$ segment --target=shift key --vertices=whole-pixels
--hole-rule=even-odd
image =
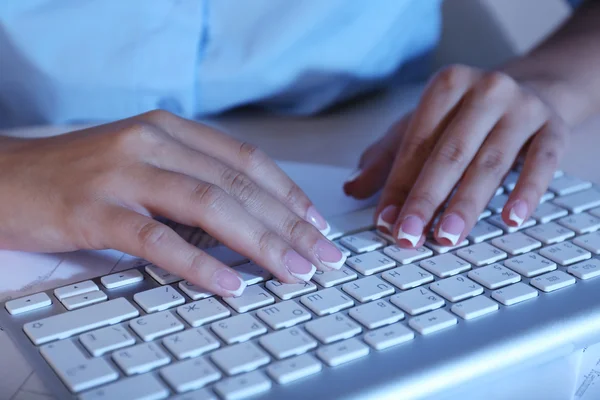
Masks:
[[[34,344],[39,345],[52,341],[66,338],[91,330],[118,323],[139,315],[139,311],[125,298],[118,298],[109,301],[73,311],[67,312],[31,322],[25,324],[23,329]]]

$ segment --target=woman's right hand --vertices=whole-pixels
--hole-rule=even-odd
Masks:
[[[324,237],[330,227],[300,188],[269,158],[254,146],[241,142],[208,127],[159,110],[131,118],[55,137],[28,140],[4,138],[0,142],[0,248],[40,252],[59,252],[83,249],[116,249],[145,259],[205,289],[222,296],[240,295],[246,286],[236,272],[185,241],[171,229],[152,217],[163,216],[180,223],[200,227],[230,248],[248,257],[286,283],[310,280],[317,267],[322,270],[339,269],[346,260],[338,248]]]

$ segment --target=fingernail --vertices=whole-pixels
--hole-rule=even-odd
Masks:
[[[400,227],[398,235],[398,239],[403,239],[407,240],[411,243],[413,247],[418,243],[422,235],[424,227],[424,223],[419,217],[413,216],[407,216],[403,221]]]
[[[398,208],[393,205],[389,205],[383,209],[383,210],[379,215],[377,223],[377,227],[382,227],[386,228],[389,232],[393,232],[393,224],[397,218],[398,212]]]
[[[327,235],[330,230],[330,226],[323,216],[318,212],[314,205],[309,207],[306,216],[306,220],[313,225],[318,228],[323,235]]]
[[[330,242],[321,239],[317,241],[315,248],[315,253],[317,257],[325,266],[338,270],[345,264],[346,258],[338,248]]]
[[[521,226],[525,219],[527,215],[528,211],[528,207],[526,203],[522,200],[517,200],[513,205],[509,213],[509,220],[513,222],[518,226]]]
[[[465,227],[465,223],[463,219],[459,216],[455,214],[450,214],[443,219],[438,232],[438,238],[444,238],[450,241],[453,246],[456,245]]]
[[[237,297],[241,296],[247,285],[238,275],[226,269],[221,269],[216,274],[216,282],[220,287],[234,296]]]
[[[362,174],[362,170],[360,169],[356,169],[345,181],[345,183],[350,183],[354,181]]]
[[[288,270],[292,275],[301,280],[306,282],[310,280],[316,271],[316,267],[308,261],[293,250],[288,250],[285,255],[284,260],[285,265]]]

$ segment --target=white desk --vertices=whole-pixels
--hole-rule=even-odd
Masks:
[[[249,112],[236,112],[208,122],[239,138],[255,143],[276,159],[334,165],[348,167],[356,165],[359,156],[366,147],[384,132],[390,124],[414,106],[420,92],[420,86],[411,86],[392,91],[351,106],[341,108],[330,114],[313,118],[290,118],[271,116],[266,117]],[[544,399],[566,400],[565,393],[570,393],[573,388],[567,386],[571,380],[568,376],[574,374],[575,362],[573,357],[558,360],[529,372],[500,378],[492,384],[472,383],[461,390],[467,390],[468,397],[464,397],[465,391],[455,395],[461,398],[513,399],[538,398],[540,385],[544,385],[558,397],[544,397]],[[563,168],[568,172],[593,181],[600,185],[600,172],[596,153],[600,146],[600,118],[577,130],[563,163]],[[12,136],[34,137],[50,135],[66,131],[66,127],[35,127],[8,131],[3,133]],[[515,390],[508,395],[498,389],[511,387]],[[10,365],[3,365],[0,356],[0,370],[9,370]],[[0,398],[6,398],[0,389]],[[565,379],[554,379],[559,376]]]

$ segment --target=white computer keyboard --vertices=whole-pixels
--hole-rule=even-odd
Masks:
[[[241,298],[218,298],[153,265],[109,275],[6,302],[7,320],[19,346],[34,346],[67,388],[57,393],[83,399],[159,399],[180,395],[179,399],[239,399],[266,394],[276,385],[285,385],[401,344],[408,347],[415,337],[428,335],[498,311],[511,306],[600,275],[600,260],[592,257],[600,253],[600,191],[585,181],[558,173],[538,209],[520,229],[506,226],[498,215],[516,181],[516,173],[510,174],[466,240],[454,247],[444,247],[430,241],[417,250],[400,249],[373,230],[371,209],[353,213],[340,220],[329,235],[349,258],[339,271],[317,272],[310,283],[282,285],[265,270],[234,253],[220,248],[215,254],[240,272],[248,286]]]

